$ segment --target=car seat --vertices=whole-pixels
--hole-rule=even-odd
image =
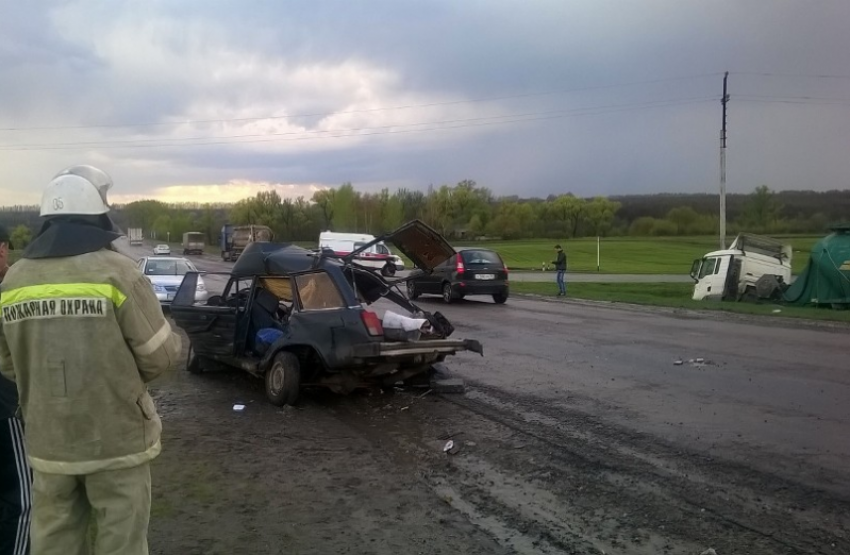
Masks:
[[[254,350],[257,332],[262,329],[268,328],[283,329],[283,325],[277,317],[280,301],[275,295],[266,289],[258,288],[252,305],[247,339],[250,344],[249,347]]]

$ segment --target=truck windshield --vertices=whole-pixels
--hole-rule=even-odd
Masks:
[[[700,269],[699,278],[703,278],[707,275],[715,273],[716,266],[719,262],[719,258],[707,258],[704,259]]]

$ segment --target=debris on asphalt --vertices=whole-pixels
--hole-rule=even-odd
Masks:
[[[684,361],[680,359],[678,359],[674,361],[674,365],[679,366],[683,365],[684,363]]]
[[[699,555],[717,555],[717,552],[712,548],[708,548]]]
[[[430,387],[438,393],[451,394],[455,393],[462,394],[465,392],[465,385],[462,379],[456,378],[445,378],[441,379],[435,379],[431,381]]]
[[[695,361],[696,363],[701,364],[704,362],[704,358],[696,358]]]
[[[444,453],[453,455],[458,453],[461,449],[461,445],[453,440],[449,440],[443,447],[443,451]]]
[[[247,407],[243,404],[234,404],[233,407],[233,411],[238,412],[242,412]]]

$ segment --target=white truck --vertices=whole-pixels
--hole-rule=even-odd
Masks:
[[[710,252],[693,262],[690,275],[695,281],[693,300],[743,300],[752,301],[775,298],[791,281],[791,270],[792,250],[791,246],[771,238],[757,235],[740,233],[728,249]]]
[[[128,232],[127,234],[130,245],[139,246],[143,244],[143,232],[142,228],[128,228]]]
[[[379,242],[357,256],[354,261],[363,266],[376,268],[381,270],[383,276],[393,276],[397,271],[404,270],[404,261],[398,256],[393,254],[384,243]],[[342,256],[349,254],[364,245],[375,240],[374,236],[366,234],[344,233],[326,231],[320,233],[319,248],[333,250],[335,254]]]

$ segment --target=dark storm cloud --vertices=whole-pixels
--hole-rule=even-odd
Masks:
[[[0,127],[147,123],[289,114],[333,114],[281,120],[14,133],[0,131],[0,144],[141,141],[166,142],[178,137],[225,137],[244,134],[283,133],[275,142],[188,147],[36,152],[17,155],[0,150],[5,172],[41,177],[36,168],[84,159],[109,165],[139,188],[237,179],[334,185],[347,181],[377,187],[394,182],[423,186],[474,179],[501,194],[544,195],[569,191],[584,195],[668,191],[710,192],[717,187],[721,73],[731,70],[729,190],[747,191],[764,182],[775,188],[845,188],[849,162],[839,145],[846,145],[850,102],[819,102],[817,98],[850,99],[850,80],[815,76],[843,74],[850,42],[843,29],[850,18],[850,2],[758,2],[658,1],[422,1],[403,0],[280,2],[185,1],[57,2],[14,3],[0,0],[0,63],[9,77],[0,90]],[[328,129],[356,135],[364,128],[409,130],[408,124],[520,114],[536,121],[438,131],[303,141],[284,134]],[[411,108],[340,116],[340,112],[415,105]],[[491,100],[448,105],[444,102],[486,99]]]

